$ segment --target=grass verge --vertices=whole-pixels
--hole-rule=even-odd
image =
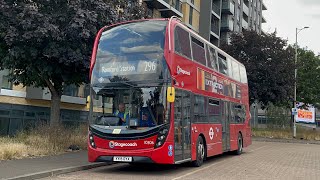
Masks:
[[[289,128],[282,129],[272,128],[260,128],[262,129],[253,128],[252,131],[252,135],[255,137],[275,138],[282,139],[293,139],[293,134],[291,129]],[[313,140],[320,141],[320,132],[319,130],[307,129],[299,127],[297,127],[297,130],[296,139],[309,140]]]
[[[0,160],[19,159],[29,157],[40,156],[53,155],[60,154],[68,150],[71,144],[78,147],[81,149],[86,149],[87,137],[87,125],[82,125],[76,128],[66,128],[62,126],[51,127],[49,126],[40,126],[27,132],[20,132],[14,137],[0,137]]]

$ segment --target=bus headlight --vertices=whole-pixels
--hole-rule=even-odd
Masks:
[[[92,148],[96,148],[96,146],[94,140],[93,135],[89,130],[89,142]]]
[[[157,139],[155,144],[155,148],[161,147],[164,143],[167,137],[169,131],[167,126],[164,126],[163,128],[159,130]]]

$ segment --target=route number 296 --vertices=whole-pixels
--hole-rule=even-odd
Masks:
[[[145,70],[143,71],[147,72],[154,71],[156,70],[156,65],[155,61],[150,61],[152,62],[145,62]]]

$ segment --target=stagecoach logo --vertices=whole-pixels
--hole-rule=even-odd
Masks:
[[[209,131],[209,136],[211,141],[212,140],[214,136],[214,132],[212,126]]]
[[[109,143],[109,147],[112,148],[114,148],[114,141],[110,141]]]
[[[111,141],[109,142],[109,146],[110,148],[119,147],[133,147],[137,146],[137,143],[136,142],[130,143],[122,143]]]
[[[178,76],[180,73],[186,75],[190,76],[191,75],[190,71],[183,70],[178,64],[177,68],[177,72]]]

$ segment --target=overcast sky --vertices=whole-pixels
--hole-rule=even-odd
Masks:
[[[314,51],[317,56],[318,52],[320,55],[320,0],[263,0],[268,10],[262,12],[267,22],[262,25],[263,30],[267,32],[274,32],[275,28],[277,31],[277,35],[283,38],[288,40],[290,44],[295,44],[295,28],[302,28],[306,26],[311,28],[303,30],[298,34],[298,45],[302,47],[306,47],[309,49]]]

